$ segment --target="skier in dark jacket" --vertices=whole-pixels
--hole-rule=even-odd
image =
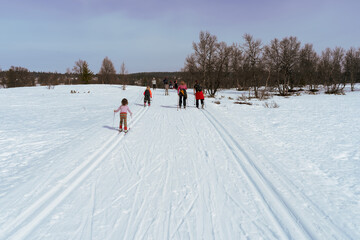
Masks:
[[[144,107],[146,106],[146,102],[148,102],[148,106],[150,106],[150,98],[152,98],[152,93],[150,87],[151,86],[147,86],[146,90],[144,92]]]

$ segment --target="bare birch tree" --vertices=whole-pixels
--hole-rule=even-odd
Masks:
[[[252,35],[246,33],[243,37],[245,41],[245,42],[242,47],[243,47],[244,57],[244,64],[246,68],[249,72],[250,78],[251,78],[250,85],[253,89],[255,97],[257,98],[259,97],[258,90],[260,86],[260,81],[259,76],[261,69],[261,61],[262,47],[262,43],[260,39],[255,40]]]
[[[126,80],[126,76],[128,73],[128,71],[127,70],[124,62],[122,62],[120,69],[120,80],[123,85],[123,90],[127,89],[126,88],[127,81]]]
[[[194,53],[187,57],[183,70],[187,72],[192,75],[192,78],[198,78],[199,82],[201,82],[205,89],[211,96],[215,95],[222,81],[228,76],[229,72],[229,59],[231,51],[231,47],[228,47],[225,42],[218,43],[216,35],[212,35],[208,32],[201,31],[199,35],[200,43],[193,43]]]
[[[99,79],[102,84],[111,84],[115,83],[116,77],[116,71],[112,62],[108,57],[105,57],[102,63],[101,70],[100,68],[99,75]]]
[[[351,91],[354,91],[355,85],[357,78],[360,74],[360,48],[357,52],[356,49],[352,47],[346,52],[344,64],[345,72],[346,77],[351,86]]]
[[[233,44],[232,47],[232,51],[230,57],[230,64],[233,80],[233,86],[236,86],[237,89],[240,90],[246,87],[246,83],[243,81],[241,81],[241,77],[243,76],[243,67],[244,57],[243,52],[237,44]]]
[[[296,64],[298,64],[299,60],[299,55],[300,43],[297,39],[296,37],[287,37],[283,39],[280,43],[280,50],[282,66],[282,70],[284,74],[283,89],[283,93],[286,95],[288,92],[288,88],[293,89],[294,85],[293,74],[294,69],[296,68]]]
[[[299,66],[300,84],[303,85],[308,85],[310,91],[314,91],[316,90],[318,86],[317,75],[317,70],[318,58],[317,54],[314,50],[312,44],[305,44],[305,46],[300,50],[299,59]]]
[[[340,47],[336,47],[333,51],[329,48],[323,51],[319,62],[319,75],[328,94],[336,94],[342,91],[345,85],[342,79],[342,67],[344,54],[344,50]]]

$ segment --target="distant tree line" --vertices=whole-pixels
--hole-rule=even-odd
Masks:
[[[346,84],[350,84],[352,92],[356,83],[360,82],[360,50],[353,47],[346,51],[342,47],[328,48],[319,54],[314,50],[313,45],[308,43],[303,46],[297,38],[292,36],[281,39],[274,38],[269,44],[264,45],[260,39],[255,39],[251,34],[244,34],[242,43],[234,43],[230,46],[224,42],[219,42],[216,36],[202,30],[199,35],[199,42],[193,42],[193,52],[186,58],[184,68],[179,72],[158,72],[129,74],[123,61],[118,74],[110,58],[105,57],[97,75],[91,71],[87,62],[80,59],[76,61],[72,69],[68,68],[65,74],[58,73],[32,72],[25,68],[12,66],[7,72],[0,69],[0,85],[4,87],[16,87],[42,85],[51,86],[62,84],[120,84],[124,85],[133,84],[145,86],[150,84],[154,77],[161,87],[163,78],[167,77],[170,81],[183,80],[191,87],[195,81],[199,81],[209,95],[214,96],[220,88],[236,88],[240,90],[248,90],[250,95],[257,98],[262,98],[269,91],[275,91],[282,96],[286,96],[300,89],[306,88],[310,91],[317,91],[321,85],[325,88],[326,93],[341,93]]]
[[[157,80],[159,84],[163,82],[161,81],[166,77],[170,80],[180,79],[184,75],[180,72],[148,72],[128,74],[124,61],[121,65],[118,74],[112,62],[108,57],[105,57],[99,71],[96,75],[91,71],[87,62],[80,59],[76,61],[72,69],[68,68],[66,73],[40,72],[31,72],[27,69],[22,67],[16,67],[12,66],[9,70],[5,71],[0,70],[0,86],[7,88],[42,85],[47,86],[50,88],[56,85],[65,84],[104,84],[139,85],[143,86],[150,85],[153,78]]]
[[[327,93],[335,94],[341,92],[347,83],[350,85],[353,92],[355,83],[360,82],[360,49],[351,48],[346,51],[340,47],[336,47],[333,49],[327,48],[319,55],[313,48],[313,44],[306,44],[302,47],[299,40],[295,37],[286,37],[281,40],[275,38],[267,45],[263,45],[261,40],[255,39],[249,33],[243,36],[244,43],[240,44],[234,43],[230,46],[223,42],[219,42],[216,36],[209,33],[201,31],[199,35],[199,43],[193,43],[193,48],[194,52],[187,57],[185,63],[183,70],[185,78],[192,83],[196,80],[200,81],[209,94],[214,96],[219,88],[230,88],[235,87],[241,90],[249,90],[255,98],[261,98],[269,88],[277,91],[279,95],[284,96],[289,95],[290,93],[306,87],[311,91],[317,91],[320,85],[324,86]]]

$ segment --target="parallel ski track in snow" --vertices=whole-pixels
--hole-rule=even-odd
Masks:
[[[244,174],[264,205],[268,215],[276,225],[279,234],[282,234],[280,239],[296,239],[300,237],[302,239],[317,239],[317,233],[307,223],[300,218],[281,195],[277,192],[275,188],[256,165],[249,155],[247,154],[239,144],[219,121],[208,111],[204,109],[203,113],[208,120],[215,129],[221,139],[224,143]]]
[[[123,139],[124,135],[119,136],[118,134],[115,134],[96,151],[80,165],[71,172],[48,192],[42,196],[34,203],[13,220],[8,222],[3,228],[0,234],[0,239],[12,239],[16,240],[25,238],[71,193],[84,181],[109,154]],[[131,124],[134,125],[144,115],[148,108],[143,108],[134,118]]]
[[[277,199],[279,206],[287,210],[288,214],[293,220],[293,224],[298,225],[299,228],[304,230],[310,239],[326,239],[330,238],[337,239],[351,239],[351,237],[332,221],[315,203],[299,190],[300,191],[289,191],[288,194],[291,199],[285,200],[268,179],[265,176],[253,160],[254,156],[250,156],[251,154],[247,153],[218,120],[209,112],[205,110],[204,114],[216,130],[235,158],[242,168],[247,166],[240,160],[244,159],[255,172],[262,181],[265,181],[264,187],[267,187],[272,193],[273,197]],[[298,187],[289,180],[285,175],[281,174],[277,167],[272,164],[274,169],[279,173],[280,178],[278,178],[281,182],[282,186],[286,186],[287,189],[298,189]],[[300,211],[292,204],[292,200],[299,201],[301,198],[301,202],[306,203],[307,208],[311,213],[311,222],[304,212]],[[240,155],[236,155],[232,150],[233,150],[230,143],[232,142]],[[220,127],[224,134],[219,131],[216,126]],[[254,184],[263,182],[256,182],[250,181]],[[278,213],[278,211],[273,211],[273,213]],[[278,219],[287,219],[281,217]],[[292,228],[288,228],[287,232]],[[249,177],[255,176],[254,174]],[[255,180],[258,178],[252,178]],[[260,191],[262,185],[260,185]],[[287,223],[289,221],[283,221]],[[226,140],[228,137],[229,141]]]
[[[301,190],[298,186],[291,181],[286,175],[282,174],[278,167],[270,161],[266,161],[271,165],[271,168],[276,172],[278,176],[277,180],[281,182],[281,186],[286,186],[286,190],[287,189],[296,191],[287,191],[287,205],[290,206],[292,211],[297,218],[297,221],[306,224],[307,228],[311,230],[315,235],[311,239],[352,239],[352,237],[332,221],[324,211],[305,194]],[[299,202],[299,201],[304,203],[306,206],[307,213],[296,208],[293,203]],[[248,155],[252,155],[243,149],[238,142],[239,150],[246,154],[250,160],[255,158]],[[261,174],[263,175],[260,170],[252,160],[252,163]],[[234,124],[232,121],[227,119],[228,123]],[[308,213],[311,213],[311,220],[309,217]]]

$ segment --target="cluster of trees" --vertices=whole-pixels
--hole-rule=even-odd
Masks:
[[[242,44],[233,44],[229,46],[224,42],[219,42],[216,36],[209,33],[201,31],[199,37],[199,43],[193,43],[193,48],[194,52],[187,57],[183,71],[186,77],[192,83],[196,80],[201,81],[204,87],[210,95],[214,96],[219,88],[225,88],[236,87],[241,90],[248,89],[253,93],[254,97],[260,98],[265,94],[267,89],[276,89],[279,95],[285,96],[296,90],[295,88],[302,88],[308,85],[309,91],[317,91],[319,85],[323,85],[326,89],[326,93],[337,93],[341,92],[347,83],[351,83],[351,90],[354,91],[354,84],[360,81],[360,49],[351,48],[346,51],[342,47],[337,47],[333,49],[328,48],[319,55],[314,49],[312,44],[306,44],[302,47],[299,40],[295,37],[286,37],[281,40],[276,38],[267,45],[263,45],[261,40],[255,39],[249,34],[244,35]]]
[[[21,67],[15,67],[13,66],[6,72],[1,71],[0,80],[2,84],[6,84],[7,87],[31,86],[35,85],[35,80],[33,76],[30,73],[28,69]]]
[[[7,88],[29,86],[34,86],[37,84],[51,86],[62,84],[90,84],[88,83],[97,84],[128,84],[126,76],[128,73],[126,69],[125,63],[122,63],[119,74],[117,74],[114,66],[111,60],[107,56],[103,61],[102,65],[98,74],[95,74],[91,71],[87,62],[81,59],[75,62],[74,66],[71,71],[68,67],[66,74],[45,72],[31,72],[27,69],[22,67],[16,67],[12,66],[9,70],[5,71],[0,70],[0,85]]]

